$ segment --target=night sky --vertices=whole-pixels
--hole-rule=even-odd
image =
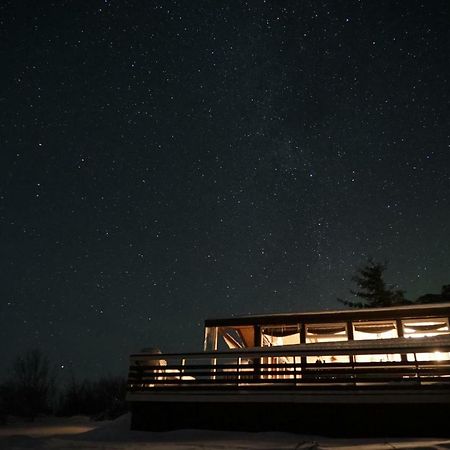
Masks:
[[[450,1],[222,1],[188,0],[56,2],[2,0],[0,8],[1,57],[0,90],[0,328],[2,371],[17,353],[39,346],[58,367],[59,373],[86,376],[126,374],[128,353],[156,345],[164,351],[201,351],[203,319],[246,314],[342,308],[335,297],[348,297],[352,274],[370,258],[389,261],[386,280],[399,285],[411,299],[450,283]]]

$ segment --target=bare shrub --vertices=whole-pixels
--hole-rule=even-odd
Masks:
[[[4,389],[3,400],[5,404],[5,409],[11,414],[27,417],[33,420],[38,414],[51,412],[51,397],[54,391],[55,381],[48,359],[40,350],[36,349],[28,351],[22,355],[18,356],[13,363],[10,379],[5,384]]]
[[[126,389],[126,382],[124,378],[120,377],[105,377],[95,381],[88,380],[78,381],[73,378],[66,388],[61,392],[58,404],[57,415],[68,416],[80,414],[83,415],[88,415],[96,419],[114,419],[127,411],[127,407],[125,399]]]

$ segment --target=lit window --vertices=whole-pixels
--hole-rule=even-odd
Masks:
[[[395,321],[368,321],[366,322],[357,322],[353,323],[353,328],[354,340],[368,340],[391,339],[398,337],[398,333],[396,323]],[[358,355],[354,358],[356,362],[378,362],[401,361],[401,354],[373,354],[371,355]]]
[[[339,342],[347,341],[348,339],[347,327],[345,323],[334,323],[330,324],[306,324],[306,343],[312,343]],[[349,355],[333,355],[331,356],[323,356],[319,357],[315,356],[307,356],[307,363],[332,363],[349,362]]]
[[[429,319],[411,319],[402,321],[404,337],[418,338],[431,337],[449,334],[449,324],[447,318],[433,318]],[[420,353],[415,354],[418,361],[433,361],[450,360],[450,352],[444,352],[434,351],[436,352]],[[409,361],[415,361],[414,354],[410,353],[407,357]]]

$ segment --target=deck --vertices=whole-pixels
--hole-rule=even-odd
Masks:
[[[335,433],[343,429],[340,423],[351,419],[358,421],[364,429],[376,415],[387,426],[400,417],[409,417],[407,422],[416,432],[430,430],[438,434],[444,427],[441,417],[448,417],[450,402],[450,335],[422,339],[400,338],[381,341],[368,341],[314,344],[303,344],[291,346],[180,354],[136,354],[131,356],[128,385],[128,399],[132,404],[134,429],[213,428],[253,430],[264,429],[317,432],[322,420],[332,421]],[[341,362],[329,363],[315,362],[325,357],[335,356]],[[380,360],[376,362],[361,361],[367,355]],[[422,360],[424,355],[437,355],[435,360]],[[394,433],[401,433],[402,427],[397,427]],[[441,354],[448,358],[439,360]]]

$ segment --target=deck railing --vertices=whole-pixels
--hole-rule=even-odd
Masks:
[[[128,382],[128,392],[167,392],[215,389],[225,390],[254,389],[279,389],[366,388],[410,387],[419,386],[446,386],[450,388],[450,336],[410,339],[403,338],[380,341],[368,341],[316,344],[307,344],[291,346],[233,350],[227,351],[178,354],[147,354],[143,353],[131,355]],[[361,358],[370,355],[371,362],[361,362]],[[334,360],[339,362],[320,363],[319,360]],[[425,355],[438,355],[427,360],[423,360]],[[376,361],[378,355],[380,360]]]

